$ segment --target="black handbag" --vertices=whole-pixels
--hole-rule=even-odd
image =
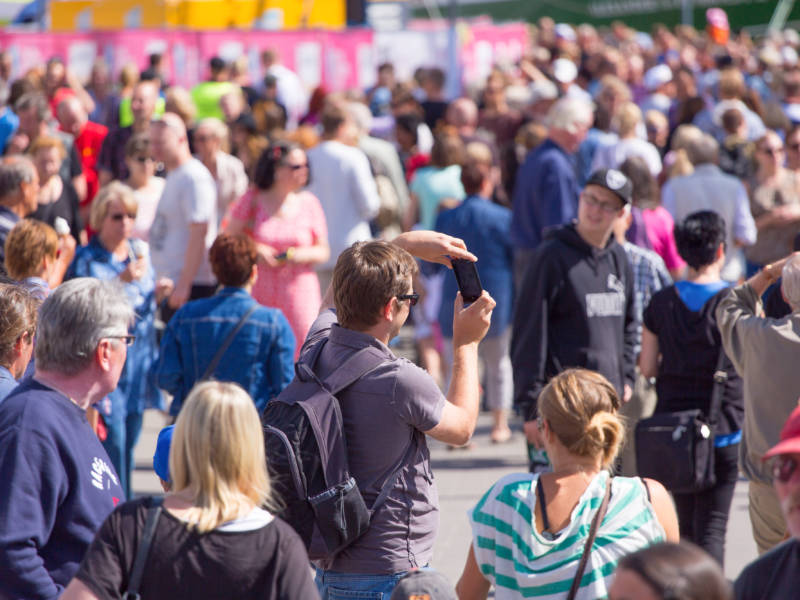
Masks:
[[[716,484],[714,461],[714,433],[727,376],[722,366],[726,355],[721,348],[714,375],[713,388],[708,416],[698,409],[656,414],[637,423],[635,434],[635,446],[638,475],[660,481],[671,493],[695,493],[707,490]]]

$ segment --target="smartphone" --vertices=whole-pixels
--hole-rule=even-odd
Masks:
[[[456,280],[463,299],[465,303],[470,303],[475,301],[482,295],[482,287],[475,262],[463,259],[451,259],[451,263]]]

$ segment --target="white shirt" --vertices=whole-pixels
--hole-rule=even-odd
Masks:
[[[647,141],[636,138],[619,139],[614,145],[599,147],[596,151],[592,165],[592,172],[602,168],[612,168],[617,169],[628,157],[637,156],[645,160],[652,175],[656,177],[661,173],[662,165],[660,154],[654,145]]]
[[[208,260],[207,252],[217,235],[217,210],[216,185],[210,173],[202,163],[192,158],[168,174],[149,235],[152,263],[158,277],[167,277],[177,283],[184,266],[186,252],[189,239],[189,224],[208,223],[202,260],[192,284],[211,285],[215,282]]]
[[[335,141],[325,141],[307,152],[309,162],[311,181],[307,189],[319,199],[326,217],[331,255],[329,260],[319,268],[332,270],[340,253],[356,241],[368,240],[372,238],[369,221],[377,215],[380,207],[380,200],[366,155],[360,150]]]

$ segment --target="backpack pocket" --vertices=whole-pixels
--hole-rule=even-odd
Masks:
[[[365,532],[369,528],[370,514],[354,478],[351,477],[345,481],[335,485],[314,496],[307,498],[316,517],[316,525],[326,546],[324,554],[334,554],[351,543]],[[315,554],[314,549],[310,549],[310,554]]]

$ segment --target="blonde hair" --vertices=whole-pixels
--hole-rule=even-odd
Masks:
[[[101,230],[103,222],[107,216],[110,204],[115,200],[120,200],[128,213],[136,213],[138,209],[138,204],[131,188],[124,184],[118,181],[114,181],[102,187],[98,192],[92,203],[89,216],[89,224],[97,233]]]
[[[548,422],[550,429],[570,453],[582,457],[600,457],[603,468],[610,466],[618,452],[624,436],[624,428],[621,420],[617,413],[620,402],[616,391],[609,381],[601,374],[584,369],[575,368],[567,370],[553,377],[541,393],[538,403],[539,414]]]
[[[615,118],[618,133],[621,137],[625,137],[634,134],[637,126],[642,122],[642,113],[640,108],[633,102],[625,102],[619,109]]]
[[[177,114],[187,125],[194,121],[196,114],[196,108],[189,91],[184,88],[177,86],[172,86],[167,91],[165,97],[165,111]]]
[[[248,501],[257,506],[270,504],[271,488],[266,466],[263,434],[258,413],[250,396],[238,384],[209,381],[194,386],[177,418],[169,459],[169,468],[175,492],[190,488],[194,494],[194,507],[187,512],[186,518],[199,533],[208,532],[240,515],[241,508]]]
[[[44,258],[49,258],[53,261],[57,258],[58,238],[56,231],[49,225],[41,221],[30,218],[26,218],[16,224],[9,233],[5,242],[5,266],[8,273],[13,279],[20,281],[29,277],[39,276],[42,271]]]

